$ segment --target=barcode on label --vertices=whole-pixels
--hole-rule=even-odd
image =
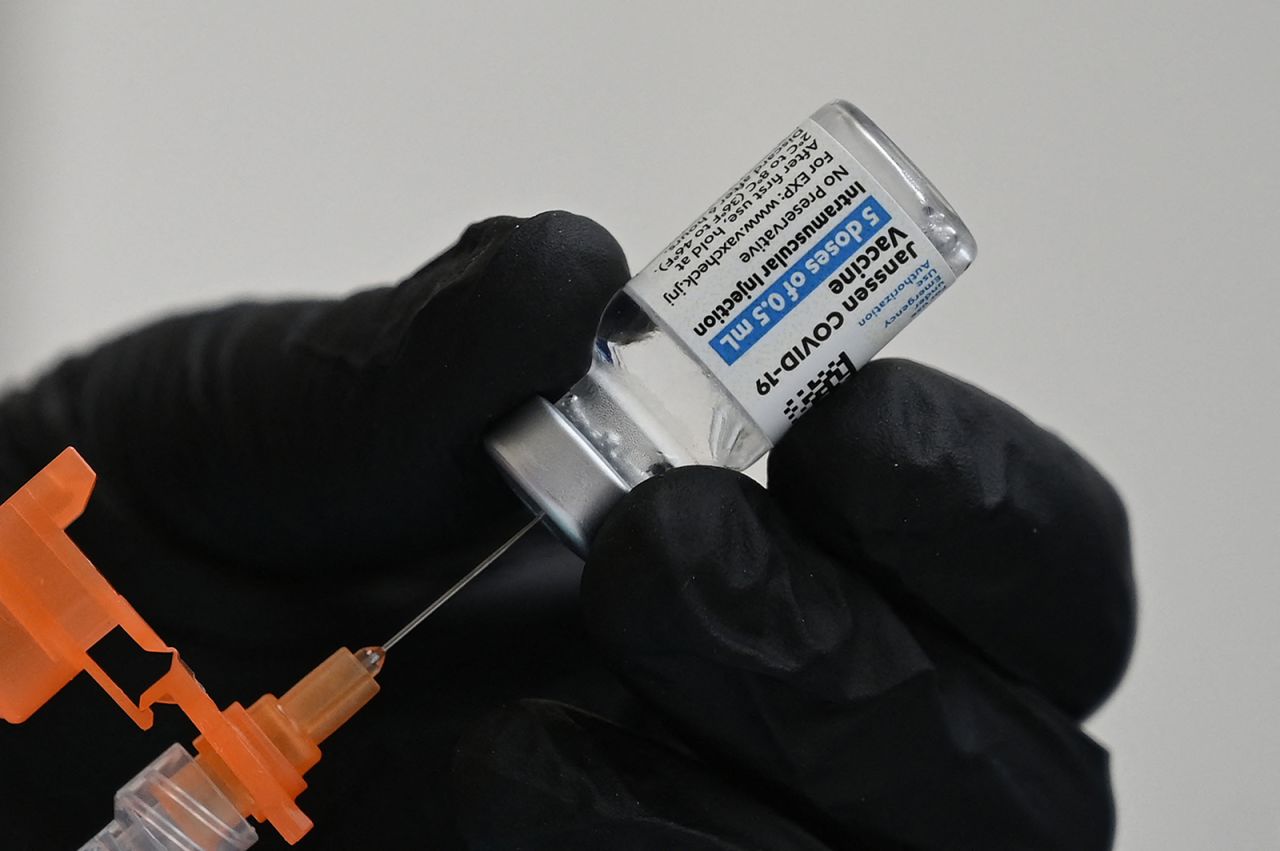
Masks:
[[[810,408],[817,401],[826,395],[857,371],[847,353],[842,351],[837,358],[829,362],[827,367],[818,370],[815,376],[811,379],[785,403],[784,413],[789,422],[793,422]]]

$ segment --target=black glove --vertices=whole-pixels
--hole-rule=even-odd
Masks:
[[[773,454],[770,493],[724,470],[682,469],[642,486],[611,517],[593,548],[582,599],[593,642],[578,627],[575,568],[537,540],[507,570],[459,598],[390,657],[382,695],[333,739],[301,803],[318,821],[304,848],[461,847],[455,821],[476,848],[553,848],[1099,848],[1109,844],[1111,813],[1104,754],[1075,727],[1117,680],[1129,647],[1133,617],[1123,510],[1108,485],[1061,443],[978,391],[908,363],[872,366],[806,416]],[[283,689],[336,646],[377,642],[519,523],[520,510],[479,448],[485,429],[533,393],[554,398],[584,371],[597,315],[628,273],[616,244],[590,221],[549,213],[531,220],[491,219],[403,285],[336,302],[246,305],[158,324],[70,362],[0,407],[0,481],[11,491],[65,445],[76,444],[103,477],[99,492],[72,533],[107,576],[188,660],[220,703]],[[14,848],[71,848],[108,820],[110,793],[188,727],[171,719],[145,737],[89,686],[71,688],[24,726],[0,732],[0,784]],[[527,695],[570,701],[597,714],[546,701],[515,704],[482,720],[456,752],[454,791],[444,775],[455,740],[483,706]],[[612,681],[595,648],[633,685],[638,699]],[[267,828],[261,847],[280,847]]]
[[[1097,849],[1109,848],[1114,824],[1106,753],[1077,728],[1119,680],[1132,642],[1134,604],[1124,511],[1114,491],[1078,454],[1021,415],[970,386],[908,361],[873,362],[800,421],[770,455],[768,492],[740,474],[711,468],[678,469],[642,485],[610,516],[592,546],[582,584],[587,625],[617,668],[697,758],[561,706],[531,701],[496,715],[466,741],[458,760],[468,831],[481,848],[563,849],[610,848]]]
[[[480,446],[491,424],[537,393],[555,398],[587,369],[598,316],[629,274],[621,249],[602,227],[562,212],[531,219],[497,218],[470,227],[456,245],[402,284],[335,301],[247,304],[161,321],[60,365],[30,388],[0,401],[0,496],[7,496],[66,446],[75,445],[99,474],[98,489],[69,533],[113,584],[187,661],[221,706],[284,690],[339,646],[358,647],[383,641],[528,517]],[[509,596],[480,582],[395,650],[380,678],[385,691],[327,744],[299,805],[318,822],[304,848],[459,847],[445,776],[461,728],[498,701],[540,692],[578,700],[583,679],[597,693],[605,679],[582,676],[592,652],[575,614],[578,563],[573,560],[512,572]],[[23,726],[0,725],[0,812],[7,849],[75,848],[110,820],[112,793],[173,742],[193,739],[191,726],[160,706],[155,730],[144,735],[96,687],[80,678]],[[546,559],[559,548],[545,535],[516,557]],[[284,847],[270,827],[263,827],[261,848]],[[565,689],[539,692],[562,672]]]

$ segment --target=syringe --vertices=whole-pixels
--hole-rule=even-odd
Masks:
[[[281,697],[266,695],[247,709],[237,702],[222,710],[182,659],[116,591],[64,531],[84,511],[96,474],[73,449],[65,450],[0,507],[0,720],[22,724],[81,672],[88,674],[141,729],[151,728],[156,704],[172,704],[200,731],[192,753],[176,744],[117,793],[115,820],[84,847],[96,851],[159,851],[170,847],[184,851],[232,851],[254,844],[257,834],[247,819],[270,823],[290,844],[299,841],[313,825],[295,801],[307,785],[302,776],[320,760],[319,746],[379,691],[376,679],[389,649],[474,579],[542,519],[540,515],[526,524],[380,647],[337,651]],[[167,658],[169,670],[133,698],[89,652],[112,631],[122,632],[144,653]]]
[[[195,740],[195,755],[176,743],[117,792],[115,800],[115,819],[84,846],[81,851],[159,851],[172,848],[193,851],[238,851],[257,843],[257,832],[247,820],[251,816],[263,821],[262,805],[245,785],[240,767],[229,765],[200,738]],[[386,661],[383,649],[369,646],[354,653],[345,648],[335,652],[280,698],[267,694],[246,710],[235,704],[224,713],[257,753],[281,757],[268,761],[269,769],[284,790],[295,797],[306,787],[303,775],[321,760],[320,745],[380,691],[375,678]]]
[[[244,782],[245,766],[230,765],[200,737],[194,743],[195,755],[176,743],[129,782],[115,796],[115,818],[80,851],[239,851],[255,844],[258,836],[248,817],[263,821],[267,812]],[[235,703],[222,713],[267,767],[276,782],[265,786],[295,798],[306,786],[303,775],[321,760],[319,745],[358,712],[380,689],[375,679],[385,663],[387,651],[478,576],[541,520],[541,516],[529,522],[429,605],[382,646],[337,651],[280,698],[267,694],[245,710]]]

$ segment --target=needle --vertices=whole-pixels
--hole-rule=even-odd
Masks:
[[[540,523],[544,516],[541,512],[497,548],[402,628],[390,639],[381,645],[384,651],[389,650],[400,641],[498,559],[532,528]]]

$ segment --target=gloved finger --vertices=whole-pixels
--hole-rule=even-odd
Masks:
[[[957,849],[984,848],[1097,849],[1110,847],[1113,817],[1106,754],[1059,709],[1029,688],[1008,682],[927,619],[896,611],[865,577],[813,544],[757,483],[719,468],[680,468],[641,485],[607,518],[590,552],[581,587],[586,624],[622,674],[703,752],[771,789],[795,811],[806,811],[848,841],[879,848]]]
[[[1075,717],[1084,717],[1100,704],[1117,684],[1129,659],[1135,631],[1135,599],[1126,516],[1122,502],[1109,482],[1071,447],[1006,404],[950,376],[906,360],[875,361],[802,418],[777,446],[769,463],[769,488],[790,516],[821,545],[867,575],[893,600],[926,610],[960,633],[998,667],[1044,693]]]
[[[547,701],[526,700],[487,715],[461,740],[455,752],[452,773],[459,828],[474,851],[599,851],[649,851],[660,848],[700,851],[826,851],[826,845],[693,758],[575,708]]]
[[[629,275],[622,251],[605,229],[582,217],[555,211],[530,219],[494,218],[469,227],[458,243],[400,285],[362,292],[338,301],[244,304],[157,323],[64,363],[30,389],[8,399],[0,410],[0,445],[11,452],[0,464],[15,487],[67,445],[74,444],[98,470],[103,486],[96,501],[118,496],[170,540],[222,562],[313,576],[406,562],[474,538],[478,528],[501,524],[518,506],[482,451],[481,438],[493,421],[536,393],[556,397],[586,370],[599,313]]]

